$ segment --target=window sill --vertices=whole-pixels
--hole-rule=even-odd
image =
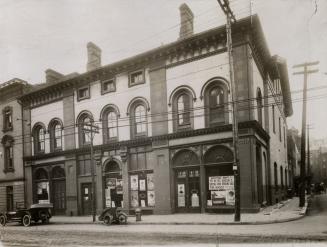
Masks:
[[[5,128],[1,131],[5,132],[8,132],[13,130],[13,127],[9,127],[11,128]]]
[[[5,173],[14,173],[15,171],[15,169],[13,168],[7,168],[2,171]]]

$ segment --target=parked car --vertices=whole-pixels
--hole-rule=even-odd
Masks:
[[[50,203],[46,203],[48,204],[35,204],[31,205],[29,209],[24,208],[13,211],[2,213],[0,213],[0,225],[5,226],[7,222],[18,222],[22,224],[27,227],[31,224],[31,221],[34,221],[36,223],[40,221],[44,224],[49,223],[49,221],[52,215],[51,214],[51,210],[54,206]]]
[[[119,224],[125,224],[127,223],[127,219],[128,217],[126,213],[122,212],[122,210],[121,209],[113,208],[105,208],[98,218],[99,221],[103,221],[105,224],[109,225],[114,223]]]

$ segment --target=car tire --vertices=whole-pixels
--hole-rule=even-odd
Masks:
[[[27,214],[23,216],[22,221],[23,225],[26,227],[30,226],[31,222],[31,216]]]
[[[118,220],[119,224],[127,224],[127,216],[125,214],[121,214],[118,216]]]
[[[110,215],[106,215],[104,218],[104,223],[107,225],[111,225],[113,220],[113,217]]]
[[[6,224],[6,219],[4,215],[1,215],[0,218],[0,224],[1,226],[5,226]]]
[[[49,224],[49,218],[47,215],[46,218],[42,219],[42,223],[45,224]]]

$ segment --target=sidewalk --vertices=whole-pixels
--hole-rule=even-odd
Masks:
[[[234,222],[234,214],[211,214],[207,213],[203,214],[181,214],[159,215],[142,215],[142,221],[136,222],[135,216],[129,216],[128,220],[128,224],[167,225],[184,225],[182,224],[191,225],[210,225],[255,224],[267,224],[285,222],[299,219],[305,216],[307,204],[302,208],[298,207],[299,202],[299,198],[295,196],[295,198],[287,200],[272,206],[267,207],[256,213],[246,213],[241,214],[241,222]],[[51,220],[52,223],[61,224],[92,224],[92,216],[75,216],[71,217],[67,216],[54,216]],[[96,221],[95,223],[102,224],[102,222]]]

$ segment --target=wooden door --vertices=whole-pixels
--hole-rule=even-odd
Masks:
[[[54,214],[56,215],[65,214],[66,204],[66,191],[65,180],[54,180],[53,183],[53,206]]]
[[[82,204],[82,214],[85,215],[91,215],[92,213],[92,187],[91,183],[85,183],[81,186]]]

